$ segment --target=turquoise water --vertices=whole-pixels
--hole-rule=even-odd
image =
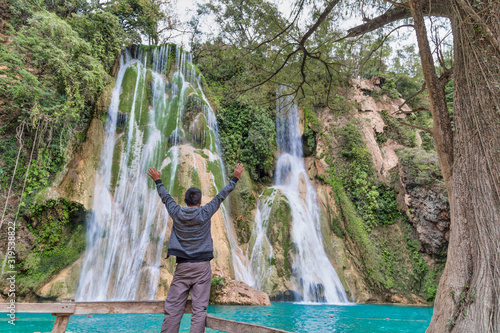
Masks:
[[[278,328],[293,332],[354,332],[358,333],[369,332],[393,332],[424,333],[429,323],[434,309],[427,307],[415,307],[384,305],[354,305],[342,306],[334,305],[283,303],[277,302],[268,307],[232,306],[209,306],[208,313],[213,316]],[[71,316],[67,329],[67,333],[86,332],[159,332],[163,318],[161,314],[137,314],[133,315],[105,315],[79,316]],[[0,332],[50,332],[55,318],[48,314],[18,313],[15,328],[8,324],[7,319],[1,318],[0,323]],[[190,315],[184,315],[181,327],[181,332],[189,332]],[[206,332],[217,332],[208,328]]]

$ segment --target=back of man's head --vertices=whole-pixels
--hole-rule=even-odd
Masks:
[[[195,206],[199,204],[201,200],[202,195],[200,190],[199,189],[195,187],[192,187],[188,189],[185,194],[185,201],[188,206]]]

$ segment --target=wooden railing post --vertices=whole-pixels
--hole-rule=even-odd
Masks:
[[[53,326],[51,333],[65,333],[67,325],[69,320],[70,314],[65,314],[67,313],[62,314],[56,313],[52,313],[52,316],[56,316],[56,319]]]

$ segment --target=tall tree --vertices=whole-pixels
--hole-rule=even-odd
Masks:
[[[332,39],[344,40],[357,37],[403,20],[415,30],[423,72],[430,99],[430,109],[434,123],[433,134],[442,171],[449,196],[451,211],[451,233],[448,250],[448,260],[438,288],[433,318],[427,332],[500,332],[500,326],[500,105],[500,0],[373,0],[363,2],[359,9],[370,3],[374,10],[379,10],[380,15],[370,19],[363,16],[366,23],[348,30],[347,35],[341,38],[332,33]],[[296,84],[297,93],[307,83],[307,60],[322,62],[326,72],[331,69],[326,53],[318,52],[318,45],[313,42],[319,30],[334,19],[335,9],[349,0],[326,0],[321,4],[312,1],[311,21],[301,28],[294,17],[291,25],[283,24],[283,28],[272,37],[255,42],[251,52],[271,44],[277,52],[273,67],[267,68],[268,78],[262,82],[267,82],[277,77],[280,72],[288,69],[287,64],[293,58],[300,58],[301,81]],[[446,17],[451,23],[454,45],[454,56],[453,67],[446,67],[442,57],[438,56],[441,69],[439,75],[436,68],[425,22],[425,17]],[[446,102],[445,87],[452,76],[454,80],[453,125]],[[296,14],[303,10],[305,0],[298,0],[295,8]],[[276,41],[284,36],[282,46]]]
[[[499,107],[500,85],[500,50],[498,38],[500,31],[500,1],[443,0],[439,1],[410,0],[403,3],[393,3],[395,7],[367,23],[351,30],[349,35],[354,36],[376,29],[394,21],[409,17],[413,17],[423,71],[431,102],[430,108],[434,122],[433,135],[450,199],[452,218],[451,233],[448,251],[448,260],[438,288],[434,313],[428,332],[496,332],[500,330],[500,307],[499,303],[500,285],[500,136]],[[447,70],[439,77],[436,72],[423,16],[442,16],[450,19],[454,38],[454,61],[453,72]],[[449,113],[446,104],[445,86],[452,73],[454,78],[454,118],[455,130],[452,129]]]

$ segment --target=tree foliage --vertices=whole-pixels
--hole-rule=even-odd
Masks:
[[[265,108],[234,103],[218,111],[217,117],[221,139],[222,148],[227,165],[233,165],[239,162],[243,162],[247,168],[253,180],[264,180],[272,175],[274,161],[273,156],[276,149],[275,137],[276,133],[274,120],[271,115],[274,111]]]
[[[100,61],[93,57],[93,50],[91,44],[79,37],[69,24],[52,13],[48,12],[38,12],[28,21],[28,25],[22,27],[15,36],[15,43],[18,51],[30,65],[39,70],[43,76],[37,81],[45,87],[40,95],[31,95],[31,108],[28,116],[34,124],[44,115],[52,121],[65,123],[75,121],[84,116],[89,116],[87,107],[87,114],[80,112],[90,104],[94,103],[96,99],[103,90],[108,77]],[[61,98],[50,98],[57,95]],[[10,95],[15,95],[14,91]]]

